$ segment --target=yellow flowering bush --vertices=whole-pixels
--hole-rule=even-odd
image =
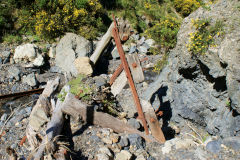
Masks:
[[[223,25],[221,21],[215,21],[217,22],[213,25],[210,25],[210,19],[204,19],[198,20],[200,19],[192,20],[193,27],[197,30],[194,32],[189,34],[190,38],[188,44],[186,45],[189,51],[193,54],[197,55],[201,54],[205,54],[207,50],[210,46],[215,47],[214,38],[215,36],[219,36],[223,34],[224,33],[223,29]]]
[[[201,6],[201,0],[174,0],[174,5],[177,11],[181,14],[186,17],[187,16],[192,12],[194,11]]]
[[[154,22],[154,24],[151,28],[147,29],[144,33],[148,36],[146,37],[154,39],[161,47],[167,50],[168,50],[174,47],[176,43],[176,36],[178,32],[180,25],[180,21],[173,17],[167,17],[169,18],[162,19],[159,21]]]
[[[35,13],[35,19],[36,21],[34,26],[36,34],[42,37],[47,38],[52,38],[60,35],[67,31],[71,31],[76,32],[81,35],[89,39],[94,39],[97,35],[99,29],[100,31],[99,25],[104,26],[101,19],[102,7],[98,0],[84,0],[80,1],[76,0],[64,0],[66,1],[60,0],[62,1],[55,1],[54,6],[50,0],[46,7],[49,10],[41,10]]]
[[[106,29],[105,25],[109,25],[103,23],[103,16],[105,15],[105,11],[102,6],[99,0],[34,0],[30,1],[26,4],[25,1],[21,1],[11,0],[15,3],[18,3],[17,14],[17,22],[15,26],[20,30],[22,34],[31,31],[31,33],[35,34],[44,39],[52,39],[61,35],[67,32],[74,32],[83,36],[89,39],[94,39],[98,34]],[[28,5],[26,7],[24,5]]]

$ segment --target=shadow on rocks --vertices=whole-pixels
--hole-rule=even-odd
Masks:
[[[155,97],[157,97],[157,100],[159,100],[159,105],[160,103],[159,109],[158,107],[157,111],[162,111],[163,113],[163,115],[159,117],[159,121],[161,118],[163,122],[162,126],[162,130],[166,139],[166,140],[170,140],[170,139],[174,138],[175,134],[175,130],[173,129],[169,126],[169,122],[172,116],[172,110],[171,105],[169,100],[164,102],[163,97],[168,95],[167,94],[168,87],[166,86],[159,88],[152,96],[150,100],[150,103],[153,104],[156,99]]]

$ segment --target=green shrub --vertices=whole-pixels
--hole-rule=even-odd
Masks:
[[[159,21],[154,22],[154,26],[148,29],[144,32],[147,37],[150,38],[154,39],[157,43],[161,45],[161,48],[163,48],[167,51],[175,46],[177,38],[177,36],[176,38],[180,25],[180,21],[177,19],[173,17],[164,18]]]
[[[189,15],[191,13],[197,9],[201,6],[201,0],[174,0],[174,5],[176,9],[181,15],[185,17]]]
[[[200,19],[202,20],[195,19],[197,20],[192,20],[193,26],[196,30],[195,32],[189,34],[190,37],[189,42],[187,45],[188,49],[192,54],[196,55],[205,54],[208,49],[210,46],[215,47],[214,38],[215,36],[219,36],[223,35],[224,31],[223,30],[223,25],[222,21],[216,21],[216,23],[212,25],[210,23],[210,19]]]
[[[7,35],[4,35],[2,39],[4,43],[10,44],[17,43],[21,43],[22,41],[22,37],[18,35],[9,34],[5,34]]]

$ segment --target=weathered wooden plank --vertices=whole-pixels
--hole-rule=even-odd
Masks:
[[[140,62],[140,61],[137,54],[130,54],[126,55],[126,57],[128,62],[129,68],[130,66],[131,73],[133,77],[134,82],[136,83],[140,83],[144,81],[144,76]]]
[[[120,120],[106,113],[100,112],[95,111],[93,107],[87,105],[79,100],[75,98],[75,96],[69,93],[68,93],[63,104],[62,112],[63,112],[75,118],[81,117],[83,121],[88,122],[86,123],[91,124],[98,125],[104,128],[110,128],[114,131],[118,133],[138,134],[139,135],[149,142],[156,142],[156,138],[155,140],[151,135],[147,135],[140,131],[134,128]]]
[[[111,87],[111,91],[114,96],[118,95],[127,84],[128,80],[127,79],[126,74],[125,72],[121,72],[121,73],[114,82]]]
[[[151,133],[156,140],[161,143],[164,143],[166,141],[164,135],[162,131],[158,120],[155,114],[154,110],[152,106],[149,102],[145,100],[141,100],[141,102],[144,114],[146,118],[146,119],[151,131]]]

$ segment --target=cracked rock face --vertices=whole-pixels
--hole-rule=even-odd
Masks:
[[[160,101],[160,106],[169,107],[171,120],[182,123],[184,119],[189,120],[205,128],[211,135],[219,135],[223,137],[227,137],[236,135],[240,135],[240,52],[240,27],[236,20],[237,18],[239,22],[239,11],[234,7],[239,2],[235,0],[233,1],[220,0],[220,1],[213,5],[210,10],[199,9],[188,17],[184,19],[180,30],[178,34],[178,42],[176,48],[170,52],[168,65],[164,68],[157,81],[151,84],[143,97],[148,97],[145,99],[151,99],[150,95],[154,95],[159,94],[163,87],[167,88],[164,96],[157,96],[163,98],[159,100],[151,100],[154,104],[154,101]],[[224,25],[225,34],[223,39],[216,38],[217,47],[209,48],[207,54],[194,57],[187,50],[186,45],[189,39],[189,33],[193,32],[191,25],[191,19],[211,18],[213,21],[217,21],[216,17],[225,23],[225,27]]]

